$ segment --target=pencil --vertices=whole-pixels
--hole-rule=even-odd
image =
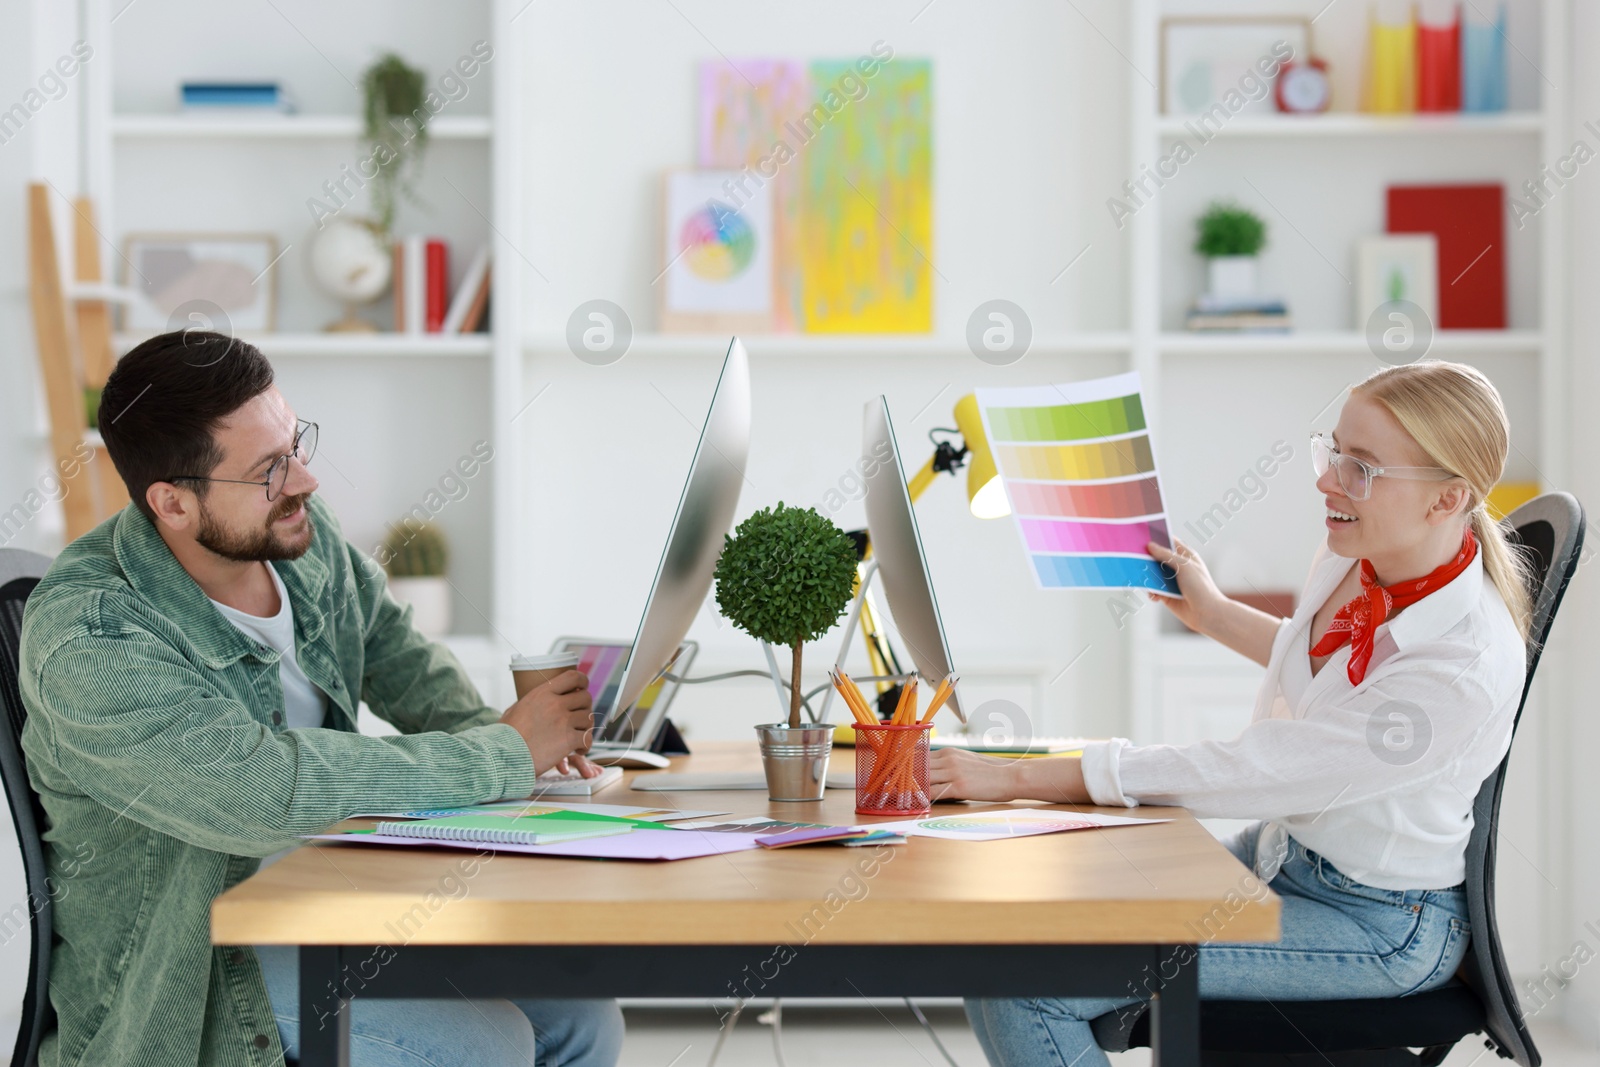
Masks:
[[[866,725],[876,721],[865,711],[863,706],[859,705],[853,697],[844,680],[830,672],[830,678],[835,688],[858,724]]]
[[[919,721],[920,724],[925,724],[931,721],[936,713],[948,699],[953,692],[954,686],[959,679],[952,674],[948,674],[940,684],[932,699],[929,708]]]
[[[915,709],[915,696],[917,681],[914,676],[903,685],[899,700],[891,720],[892,725],[906,725],[908,708]]]

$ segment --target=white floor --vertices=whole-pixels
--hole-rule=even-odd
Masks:
[[[798,1002],[785,1005],[782,1020],[782,1060],[775,1056],[772,1028],[757,1021],[757,1004],[746,1011],[716,1060],[719,1067],[948,1067],[932,1041],[904,1005],[889,1004],[817,1007]],[[707,1067],[718,1032],[718,1014],[711,1008],[627,1006],[628,1035],[620,1067]],[[960,1009],[941,1004],[923,1008],[940,1039],[958,1067],[984,1067],[985,1061]],[[1585,1047],[1561,1027],[1534,1020],[1533,1033],[1546,1067],[1600,1067],[1600,1049]],[[1496,1067],[1501,1062],[1480,1043],[1470,1039],[1459,1044],[1445,1062],[1445,1067]],[[1112,1067],[1150,1067],[1150,1052],[1141,1049],[1111,1056]]]

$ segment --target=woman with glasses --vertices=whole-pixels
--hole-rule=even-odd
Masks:
[[[1523,683],[1530,607],[1524,565],[1484,506],[1488,492],[1503,473],[1510,433],[1499,395],[1484,375],[1465,365],[1431,361],[1382,369],[1354,387],[1330,436],[1313,435],[1312,456],[1327,532],[1292,618],[1279,620],[1223,595],[1191,547],[1149,545],[1152,556],[1175,569],[1183,599],[1160,598],[1184,624],[1267,667],[1250,725],[1237,737],[1182,746],[1132,746],[1123,738],[1089,744],[1079,759],[1003,761],[947,749],[931,756],[932,784],[946,795],[993,801],[1027,799],[1120,806],[1180,805],[1198,816],[1260,820],[1228,843],[1247,869],[1241,892],[1258,900],[1268,886],[1281,898],[1281,941],[1229,944],[1225,926],[1199,948],[1201,996],[1218,999],[1343,999],[1397,997],[1436,988],[1456,974],[1470,937],[1463,883],[1474,796],[1507,751]],[[970,1001],[967,1011],[988,1058],[996,1065],[1105,1066],[1089,1021],[1141,1001],[1131,997]]]

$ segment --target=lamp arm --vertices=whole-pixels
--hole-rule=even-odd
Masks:
[[[936,451],[915,475],[908,480],[907,488],[909,498],[913,505],[932,483],[938,473],[935,464],[940,455]]]

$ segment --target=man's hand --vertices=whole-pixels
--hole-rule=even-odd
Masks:
[[[507,709],[500,721],[513,726],[528,746],[536,773],[542,773],[572,757],[578,759],[580,773],[592,778],[584,769],[589,763],[574,754],[587,751],[591,744],[593,724],[592,699],[587,689],[588,679],[582,672],[571,670],[532,690]]]
[[[1017,799],[1019,795],[1016,779],[1016,760],[1003,760],[981,754],[952,749],[935,749],[928,756],[930,795],[936,800],[960,799],[999,802],[1007,802]]]

